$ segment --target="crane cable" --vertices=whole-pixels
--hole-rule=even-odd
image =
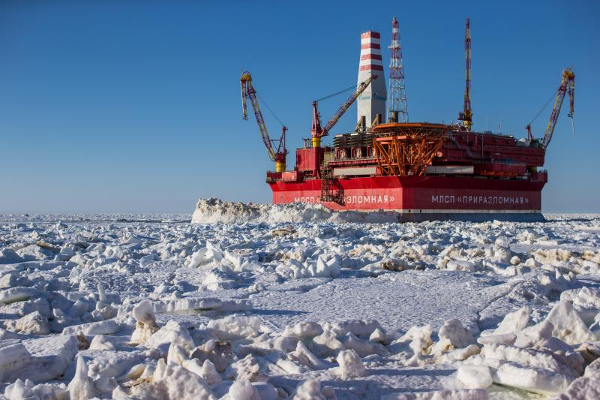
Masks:
[[[573,117],[571,116],[570,118],[572,130],[573,137],[574,136],[576,135],[574,121]]]
[[[325,100],[343,93],[351,90],[352,89],[356,89],[356,85],[353,85],[349,87],[332,94],[321,98],[316,100],[315,101],[315,102],[319,102],[323,100]]]
[[[269,106],[259,94],[255,92],[256,95],[259,99],[265,106],[276,119],[281,125],[285,127],[285,125],[277,116]]]
[[[548,106],[556,96],[556,91],[554,91],[548,100],[545,104],[538,112],[534,117],[529,123],[528,125],[531,125],[541,114]]]

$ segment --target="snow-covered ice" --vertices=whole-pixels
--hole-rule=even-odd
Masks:
[[[597,398],[600,363],[600,217],[595,215],[550,215],[545,223],[484,222],[476,223],[449,221],[398,224],[393,213],[333,213],[323,207],[298,204],[279,206],[232,203],[201,199],[192,218],[188,215],[0,215],[0,399],[86,398],[329,399],[444,399]]]

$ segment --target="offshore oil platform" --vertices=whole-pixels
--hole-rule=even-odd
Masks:
[[[357,87],[352,86],[353,93],[324,125],[318,110],[318,103],[343,91],[313,102],[311,137],[304,140],[304,146],[296,150],[296,164],[293,170],[286,170],[286,129],[284,125],[280,139],[270,139],[261,111],[250,73],[244,72],[241,78],[243,117],[248,119],[246,99],[250,101],[269,157],[275,162],[275,171],[268,171],[266,180],[272,190],[274,204],[300,202],[323,205],[333,210],[346,211],[350,210],[367,211],[381,210],[398,211],[400,221],[416,221],[445,218],[476,220],[497,219],[527,221],[543,220],[541,192],[548,179],[548,172],[540,169],[544,164],[545,154],[552,138],[565,96],[570,96],[569,116],[572,120],[574,109],[574,72],[569,68],[564,69],[544,136],[536,139],[531,133],[531,123],[527,125],[527,138],[517,140],[514,136],[472,131],[473,117],[471,106],[471,44],[470,19],[465,22],[465,86],[463,110],[459,114],[457,123],[446,124],[423,122],[409,122],[403,63],[398,20],[393,17],[388,91],[386,85],[381,53],[381,41],[379,32],[369,31],[361,34],[361,47]],[[353,132],[335,135],[331,146],[322,146],[322,140],[356,100],[357,104],[357,125]]]

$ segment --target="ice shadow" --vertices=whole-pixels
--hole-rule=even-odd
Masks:
[[[311,313],[307,311],[281,310],[278,310],[260,309],[253,309],[252,311],[252,315],[262,315],[266,316],[279,315],[283,316],[284,315],[290,315],[292,316],[309,314]]]
[[[325,379],[321,381],[321,387],[328,386],[332,387],[335,391],[338,399],[379,399],[384,395],[396,393],[420,393],[435,390],[431,388],[391,387],[384,383],[375,380],[367,379],[367,378],[376,376],[402,376],[407,377],[414,376],[447,377],[456,371],[449,369],[430,370],[424,369],[406,369],[402,370],[388,369],[367,369],[367,376],[366,379],[352,379],[348,380],[334,379]],[[304,377],[274,376],[269,378],[269,382],[275,386],[280,387],[290,394],[307,378]]]
[[[453,369],[368,369],[368,374],[372,376],[373,375],[400,376],[420,376],[441,377],[445,377],[452,374],[457,371]]]

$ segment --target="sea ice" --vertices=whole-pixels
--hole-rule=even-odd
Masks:
[[[347,379],[361,377],[366,375],[367,373],[364,366],[357,353],[353,350],[343,350],[338,353],[337,360],[339,367],[339,372],[342,379]]]
[[[526,306],[506,315],[502,321],[494,331],[494,334],[497,335],[507,334],[519,332],[528,326],[530,319],[531,309],[527,306]]]
[[[482,365],[462,365],[458,367],[457,378],[466,388],[483,389],[487,388],[492,385],[493,381],[490,371],[489,367]]]
[[[161,348],[166,353],[172,344],[176,344],[189,351],[194,348],[194,342],[188,330],[175,320],[169,320],[167,324],[151,335],[148,339],[143,342],[144,346],[151,348]]]
[[[229,391],[228,396],[228,400],[261,400],[258,392],[250,382],[246,381],[235,381],[232,385]]]
[[[292,398],[294,400],[335,400],[335,394],[331,388],[327,387],[321,389],[321,384],[318,380],[314,379],[308,379],[297,386],[295,393]]]
[[[7,330],[24,334],[45,335],[49,333],[48,321],[39,311],[35,311],[17,320],[10,320],[5,323],[5,326]]]
[[[488,400],[489,396],[487,391],[483,389],[466,389],[462,390],[445,390],[417,393],[400,393],[382,396],[381,400]]]
[[[23,260],[14,250],[7,248],[3,248],[0,252],[0,264],[10,264],[17,263],[23,261]]]
[[[83,358],[78,356],[77,361],[76,373],[74,377],[68,385],[69,394],[71,400],[84,400],[96,397],[96,391],[92,382],[88,375],[88,368]]]
[[[469,345],[474,343],[475,341],[472,335],[468,330],[464,328],[461,322],[457,319],[452,319],[447,321],[446,321],[439,331],[438,335],[441,341],[447,341],[452,347],[457,348],[463,348]]]
[[[147,300],[143,300],[143,301],[136,305],[133,309],[132,314],[136,321],[142,323],[146,325],[154,325],[156,322],[153,306],[151,301]]]
[[[319,335],[323,333],[322,327],[318,324],[314,322],[307,321],[305,322],[301,322],[287,328],[283,331],[283,336],[290,336],[297,337],[301,339],[312,338]]]
[[[596,216],[549,216],[546,223],[432,221],[418,224],[397,224],[393,213],[334,213],[324,207],[308,205],[250,205],[201,200],[190,225],[189,216],[139,215],[36,216],[6,215],[0,217],[0,392],[7,398],[69,398],[93,396],[104,398],[227,398],[255,396],[261,400],[285,398],[309,399],[362,398],[443,399],[528,398],[530,392],[574,398],[597,396],[600,320],[600,219]]]
[[[554,326],[553,335],[561,339],[570,344],[576,344],[588,341],[593,341],[600,340],[600,335],[591,332],[580,317],[570,301],[564,300],[556,304],[547,317],[547,321],[551,322]]]
[[[587,367],[583,376],[573,381],[563,393],[555,397],[555,399],[562,400],[596,399],[600,398],[600,359],[593,362]]]

